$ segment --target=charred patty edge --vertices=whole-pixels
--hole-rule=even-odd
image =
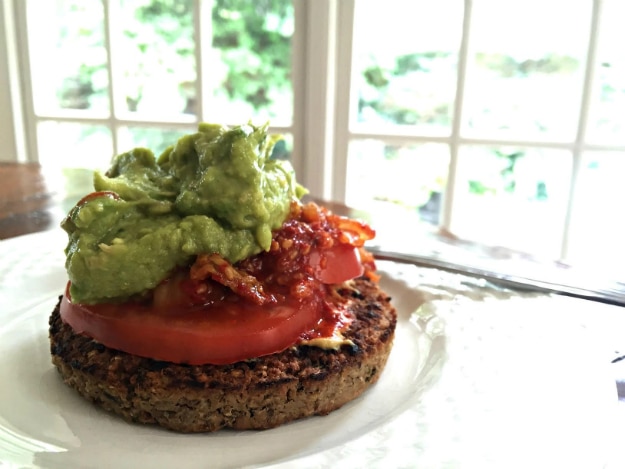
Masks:
[[[177,364],[140,357],[107,347],[88,337],[77,333],[59,317],[60,300],[49,318],[49,332],[52,360],[66,384],[93,403],[132,422],[158,425],[178,432],[210,432],[225,428],[238,429],[268,429],[294,420],[316,415],[326,415],[359,396],[378,380],[391,351],[397,319],[397,315],[390,298],[372,281],[362,278],[352,281],[349,288],[337,287],[337,293],[347,298],[355,318],[343,335],[354,343],[334,350],[302,345],[292,347],[282,352],[228,365],[193,365]]]

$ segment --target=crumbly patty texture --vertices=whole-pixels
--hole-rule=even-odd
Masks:
[[[50,316],[49,331],[52,359],[66,384],[97,405],[132,422],[155,424],[178,432],[210,432],[224,428],[243,429],[268,429],[294,420],[316,415],[325,415],[357,397],[378,380],[391,350],[397,317],[389,297],[373,282],[363,278],[338,289],[339,294],[352,300],[351,306],[356,318],[343,335],[353,342],[353,346],[344,345],[337,351],[302,345],[274,354],[228,365],[192,365],[176,364],[144,358],[109,348],[84,335],[77,334],[60,319],[59,303]]]

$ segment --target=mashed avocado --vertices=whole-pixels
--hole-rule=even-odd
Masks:
[[[271,242],[271,231],[280,227],[288,214],[291,201],[305,192],[296,182],[290,163],[269,158],[276,139],[267,135],[267,126],[244,125],[230,129],[219,125],[200,124],[198,132],[181,138],[157,159],[150,150],[139,148],[115,157],[109,170],[104,175],[96,171],[94,178],[95,193],[80,201],[70,212],[61,225],[70,237],[66,251],[66,266],[71,283],[71,294],[74,301],[84,303],[119,301],[153,288],[178,266],[188,265],[199,253],[218,253],[233,263],[268,249]]]

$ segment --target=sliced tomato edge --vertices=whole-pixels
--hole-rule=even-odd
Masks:
[[[301,312],[295,311],[285,319],[272,327],[239,333],[234,339],[230,336],[218,335],[207,336],[202,333],[202,328],[180,327],[183,323],[178,322],[177,327],[172,332],[172,323],[162,316],[155,315],[147,332],[145,323],[137,315],[116,318],[106,317],[93,311],[88,306],[71,302],[69,283],[61,302],[60,311],[61,319],[65,322],[76,332],[86,335],[108,347],[123,351],[127,353],[157,360],[195,365],[210,364],[223,365],[276,353],[284,350],[298,342],[302,334],[314,328],[321,319],[321,307],[317,304],[307,309],[310,317],[306,320],[298,318],[299,324],[291,324]],[[231,343],[235,338],[238,344],[236,353],[222,351],[232,350]],[[271,347],[266,345],[267,335],[271,335]],[[203,346],[209,339],[210,347]]]

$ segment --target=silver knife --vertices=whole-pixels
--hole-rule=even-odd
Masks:
[[[414,253],[390,251],[375,245],[371,246],[367,245],[367,250],[373,254],[376,259],[407,263],[425,267],[429,267],[485,279],[496,284],[516,289],[554,293],[616,305],[625,306],[625,283],[619,282],[603,276],[597,272],[592,272],[568,266],[562,267],[549,264],[509,262],[501,260],[476,259],[474,263],[463,262],[459,263],[443,259],[439,256],[421,255]],[[523,263],[523,267],[518,266]]]

